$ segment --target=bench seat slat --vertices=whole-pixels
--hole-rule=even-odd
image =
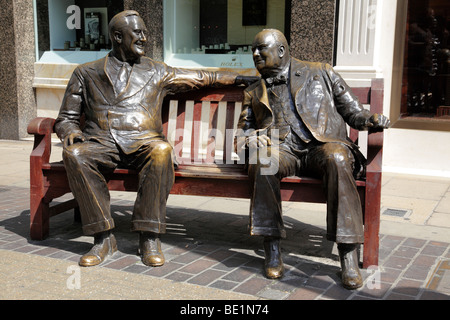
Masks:
[[[248,180],[248,176],[244,169],[244,165],[232,165],[226,164],[222,165],[210,164],[203,165],[187,164],[179,165],[175,172],[175,177],[192,178],[206,178],[222,180]],[[296,183],[313,184],[322,185],[322,180],[308,177],[290,176],[283,179],[282,182],[287,183]],[[62,162],[58,162],[56,163],[51,163],[43,165],[43,169],[49,171],[59,171],[65,172],[65,168]],[[133,169],[117,168],[109,175],[138,175],[137,171]],[[357,180],[357,186],[360,187],[365,186],[365,181]]]

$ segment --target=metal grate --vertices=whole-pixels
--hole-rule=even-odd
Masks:
[[[410,210],[398,209],[388,208],[384,210],[383,215],[398,217],[405,217],[406,214],[409,213]]]

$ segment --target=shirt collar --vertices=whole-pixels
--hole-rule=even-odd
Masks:
[[[109,57],[109,61],[112,67],[117,70],[121,70],[120,69],[124,64],[128,70],[131,66],[126,62],[124,62],[116,58],[114,55],[110,54]]]

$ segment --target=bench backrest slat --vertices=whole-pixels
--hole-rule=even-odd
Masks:
[[[201,163],[205,164],[224,163],[235,163],[240,159],[235,152],[235,137],[239,116],[242,109],[243,88],[224,88],[220,89],[206,88],[166,97],[163,108],[163,123],[164,133],[169,141],[174,147],[175,154],[179,163],[184,164]],[[381,113],[382,102],[376,90],[383,89],[382,79],[374,79],[371,87],[360,87],[351,89],[363,105],[370,105],[371,111]],[[351,128],[348,135],[358,145],[359,131]],[[379,100],[372,104],[374,97]]]

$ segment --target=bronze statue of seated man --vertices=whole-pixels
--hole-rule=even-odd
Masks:
[[[362,210],[355,179],[364,174],[365,160],[358,148],[347,136],[346,124],[359,130],[382,130],[390,125],[389,119],[381,114],[371,114],[362,107],[345,82],[328,64],[301,61],[290,56],[288,44],[283,34],[279,30],[267,29],[257,34],[252,45],[254,63],[262,78],[248,87],[244,94],[243,111],[240,118],[238,127],[243,133],[239,140],[238,149],[245,148],[249,150],[248,167],[251,188],[250,223],[250,234],[264,236],[265,264],[265,272],[268,278],[280,278],[284,270],[281,254],[280,241],[286,235],[283,222],[280,189],[280,180],[285,177],[295,175],[304,175],[322,178],[327,198],[327,239],[337,242],[342,268],[342,281],[344,286],[351,289],[358,288],[363,284],[357,261],[357,246],[363,242],[363,233]],[[271,173],[268,169],[275,161],[277,170]]]
[[[67,172],[70,187],[79,205],[84,234],[94,236],[94,245],[91,250],[80,258],[79,265],[84,266],[93,266],[102,262],[117,250],[116,240],[112,233],[114,222],[111,216],[109,191],[103,174],[113,170],[118,166],[137,169],[139,173],[139,185],[132,217],[132,230],[139,233],[139,251],[142,256],[142,262],[149,266],[162,266],[165,261],[161,249],[160,234],[164,234],[166,227],[166,202],[174,180],[174,168],[172,147],[163,135],[161,108],[165,95],[206,86],[220,86],[246,84],[250,78],[229,72],[215,72],[191,70],[171,67],[144,56],[147,30],[144,22],[137,11],[124,11],[113,17],[109,25],[109,34],[113,46],[112,50],[105,58],[78,66],[69,81],[55,126],[55,130],[59,138],[64,142],[63,159]],[[83,113],[85,118],[84,125],[80,127],[80,120]]]

